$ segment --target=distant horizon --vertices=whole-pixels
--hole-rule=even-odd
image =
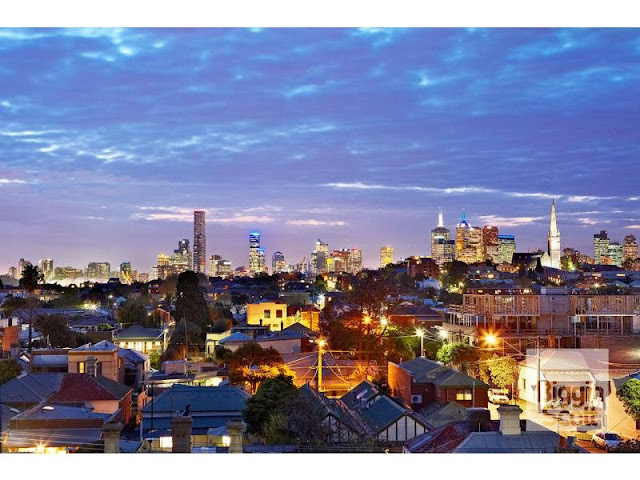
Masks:
[[[159,253],[170,254],[185,237],[193,247],[193,210],[206,210],[207,259],[215,254],[232,261],[234,268],[248,265],[249,231],[260,230],[269,268],[272,252],[281,251],[290,265],[309,257],[319,237],[333,249],[361,248],[365,268],[378,268],[380,246],[394,246],[394,259],[430,255],[430,231],[437,225],[439,205],[443,207],[445,226],[453,231],[464,208],[471,226],[498,225],[501,234],[515,235],[519,253],[546,248],[551,201],[555,198],[562,248],[572,247],[592,256],[594,234],[606,229],[615,242],[640,230],[637,185],[640,113],[635,92],[640,91],[640,29],[331,28],[49,29],[0,28],[0,49],[2,53],[0,107],[0,192],[2,196],[0,273],[24,258],[36,264],[42,258],[53,258],[55,266],[85,267],[91,261],[109,261],[114,268],[127,259],[138,272],[150,272]]]

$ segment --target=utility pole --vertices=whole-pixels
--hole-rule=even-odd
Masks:
[[[318,371],[317,369],[318,377],[318,393],[320,393],[322,388],[322,381],[323,351],[323,347],[325,343],[325,340],[321,339],[318,342]]]
[[[540,345],[540,338],[539,335],[536,339],[537,361],[537,408],[539,414],[541,411],[541,368]]]

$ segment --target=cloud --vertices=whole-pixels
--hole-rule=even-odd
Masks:
[[[515,227],[532,224],[547,219],[547,218],[542,216],[536,217],[507,217],[492,215],[484,215],[479,217],[481,224],[502,227]]]
[[[24,180],[14,179],[0,178],[0,184],[24,184],[28,183],[28,182]]]
[[[51,133],[55,133],[58,131],[52,130],[37,131],[31,130],[22,130],[20,131],[0,131],[0,135],[10,137],[23,137],[38,136],[47,134]]]
[[[347,223],[343,221],[327,221],[312,219],[306,219],[304,220],[288,220],[286,223],[290,225],[301,226],[343,226]]]
[[[567,202],[581,203],[615,199],[617,197],[609,196],[581,196],[574,195],[567,197]]]
[[[582,218],[578,219],[578,222],[583,225],[590,226],[606,223],[610,223],[611,221],[610,220],[596,219],[589,217],[585,217],[587,218]]]
[[[251,215],[246,213],[274,209],[278,207],[253,207],[243,210],[238,213],[231,213],[227,215],[223,215],[223,209],[215,208],[202,208],[206,213],[206,223],[234,224],[235,223],[271,223],[276,220],[271,216],[265,215]],[[193,222],[193,213],[196,208],[191,208],[175,206],[165,206],[153,207],[145,206],[143,207],[138,207],[139,212],[133,214],[131,217],[135,219],[142,219],[150,221],[164,221],[187,222]]]
[[[624,228],[631,229],[639,229],[640,231],[640,225],[634,224],[633,225],[629,225]]]

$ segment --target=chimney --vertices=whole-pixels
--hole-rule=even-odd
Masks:
[[[172,453],[191,453],[192,443],[192,416],[185,416],[181,415],[172,417],[171,422],[172,446]]]
[[[120,433],[123,427],[123,424],[119,422],[108,422],[103,425],[102,429],[102,433],[104,446],[104,453],[120,453]]]
[[[96,375],[96,371],[97,359],[93,356],[89,356],[86,360],[86,373],[91,376],[95,377]]]
[[[501,405],[497,410],[500,417],[500,433],[503,435],[521,435],[520,418],[520,414],[522,413],[522,409],[516,405]]]
[[[243,453],[243,435],[246,429],[246,424],[241,420],[232,420],[226,424],[227,431],[230,438],[229,453]]]

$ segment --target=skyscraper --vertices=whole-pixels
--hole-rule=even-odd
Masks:
[[[265,271],[265,265],[264,258],[265,252],[263,248],[261,248],[261,236],[260,232],[249,232],[249,272],[252,276]]]
[[[471,227],[467,221],[466,216],[466,211],[463,210],[460,223],[456,228],[456,257],[458,260],[469,264],[484,261],[483,230],[478,227]]]
[[[329,257],[329,247],[328,243],[324,243],[318,238],[315,245],[315,251],[311,255],[311,268],[312,274],[318,275],[323,273],[327,271],[328,269],[327,261]]]
[[[54,273],[54,267],[53,260],[51,259],[41,259],[39,263],[41,272],[43,274],[45,281],[46,281],[52,277]]]
[[[88,264],[86,272],[86,276],[89,278],[103,280],[108,280],[110,275],[110,262],[92,262]]]
[[[217,255],[211,255],[209,262],[209,275],[213,277],[227,277],[233,274],[233,270],[231,262],[228,260],[224,260],[221,256]]]
[[[603,230],[598,234],[594,234],[594,260],[595,264],[602,264],[604,257],[608,257],[608,250],[610,242],[608,236],[607,231]]]
[[[623,258],[623,246],[618,242],[611,242],[608,247],[608,255],[611,260],[611,264],[620,267],[622,266]]]
[[[126,284],[131,284],[133,281],[131,262],[125,261],[120,264],[119,273],[119,278],[121,283]]]
[[[548,254],[550,258],[550,267],[560,269],[561,267],[561,258],[560,235],[557,225],[555,203],[553,199],[552,204],[550,226],[548,237]]]
[[[178,242],[178,247],[170,258],[170,264],[173,269],[174,273],[178,274],[191,269],[191,260],[190,243],[188,239],[183,239]]]
[[[194,213],[194,227],[193,260],[193,270],[196,272],[206,273],[206,242],[205,219],[205,211],[197,210]]]
[[[272,254],[272,273],[275,274],[283,272],[287,270],[287,266],[284,255],[282,252],[277,251]]]
[[[516,243],[514,235],[499,235],[498,238],[500,263],[512,263],[513,256],[516,251]]]
[[[385,246],[380,248],[380,268],[383,268],[387,265],[393,263],[393,255],[394,251],[393,247],[389,246]]]
[[[637,241],[635,235],[630,234],[625,236],[623,246],[623,262],[628,260],[633,261],[638,258],[638,246]]]
[[[438,218],[438,226],[431,231],[431,257],[435,260],[438,265],[453,261],[455,257],[455,241],[450,240],[450,230],[444,227],[443,214],[442,209],[440,206]]]
[[[484,226],[482,230],[483,244],[483,256],[484,260],[490,260],[494,263],[499,263],[500,259],[499,248],[499,231],[498,227],[494,226]]]

